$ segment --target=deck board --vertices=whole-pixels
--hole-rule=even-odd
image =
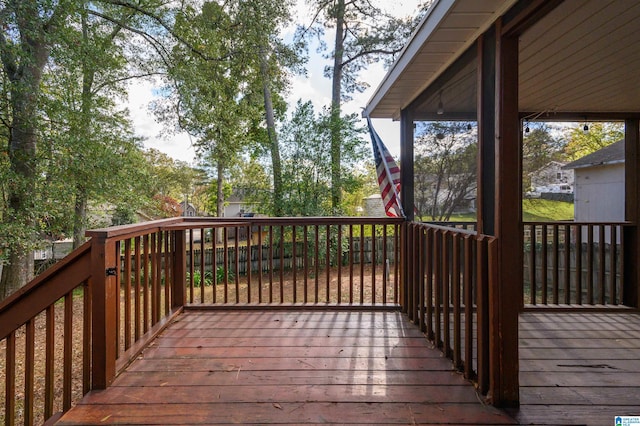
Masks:
[[[525,313],[520,315],[520,409],[510,411],[520,424],[553,425],[613,425],[615,416],[640,415],[640,321],[640,315],[626,312],[598,313],[585,311],[577,313],[558,313],[547,311],[536,313]]]
[[[397,312],[265,311],[187,311],[156,340],[107,390],[91,392],[57,424],[230,424],[438,424],[479,425],[514,424],[514,420],[503,411],[481,404],[472,386],[459,374],[452,371],[450,361],[444,358],[404,316]]]

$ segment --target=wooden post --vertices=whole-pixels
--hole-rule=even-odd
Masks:
[[[173,243],[174,241],[173,249],[172,288],[172,299],[171,308],[174,309],[184,306],[186,294],[186,273],[187,269],[186,264],[186,230],[176,230],[174,233]],[[201,238],[204,242],[204,231]],[[213,269],[215,271],[215,265]]]
[[[622,295],[622,304],[633,307],[640,307],[640,266],[638,262],[640,255],[640,155],[639,145],[640,141],[640,127],[638,119],[630,119],[625,121],[625,220],[631,222],[631,226],[622,227],[623,235],[624,273]]]
[[[495,50],[496,46],[495,39],[495,32],[491,30],[477,38],[477,54],[478,66],[477,77],[478,103],[477,107],[478,115],[478,146],[477,201],[477,231],[482,234],[489,235],[494,235],[495,229],[494,219],[495,179],[495,98]]]
[[[515,407],[519,405],[518,315],[523,298],[522,282],[523,272],[523,229],[521,221],[522,215],[520,125],[518,106],[518,58],[519,48],[517,36],[507,36],[502,33],[502,23],[499,19],[496,23],[496,52],[495,133],[495,234],[498,240],[496,249],[497,267],[489,286],[490,328],[490,337],[491,369],[498,369],[491,374],[490,392],[489,397],[494,405]]]
[[[91,242],[91,258],[92,320],[92,389],[105,389],[111,384],[115,377],[116,345],[117,338],[116,321],[116,305],[119,301],[119,290],[116,284],[116,275],[120,273],[116,269],[116,246],[115,241],[109,240],[103,235],[93,234]]]
[[[414,137],[413,120],[409,111],[405,109],[401,111],[401,152],[400,156],[401,190],[400,198],[407,222],[413,221],[414,217],[414,146],[413,148]],[[406,223],[402,226],[401,257],[401,279],[400,300],[403,307],[403,311],[407,312],[409,300],[409,281],[413,275],[410,273],[411,263],[413,257],[409,255],[415,249],[409,245],[409,240],[408,235],[410,231]]]

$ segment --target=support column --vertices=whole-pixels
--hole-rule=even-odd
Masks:
[[[402,226],[401,257],[401,288],[400,299],[404,312],[408,313],[409,299],[410,279],[412,275],[409,270],[411,254],[415,248],[410,246],[408,236],[409,230],[408,223],[414,220],[414,135],[413,118],[409,111],[406,109],[401,111],[401,150],[400,157],[401,191],[400,196],[403,209],[406,216],[406,221]]]
[[[622,294],[622,303],[627,306],[640,307],[640,266],[638,262],[640,255],[640,125],[638,119],[630,119],[625,121],[625,220],[631,222],[631,226],[625,227],[623,232],[624,256],[624,274]]]
[[[478,138],[477,195],[477,231],[482,234],[495,235],[494,213],[495,187],[495,116],[496,110],[495,105],[496,99],[494,95],[496,86],[495,71],[496,62],[495,55],[496,43],[494,30],[489,30],[478,38],[477,49],[478,70],[477,74],[478,102],[477,106]]]
[[[495,234],[497,238],[496,261],[496,272],[489,288],[490,310],[490,345],[491,379],[489,396],[494,406],[513,407],[519,406],[518,315],[523,295],[522,286],[523,268],[521,211],[522,207],[520,125],[518,106],[518,58],[519,48],[517,35],[506,36],[502,32],[502,21],[497,20],[495,30],[496,47],[495,110],[495,185],[494,212]]]

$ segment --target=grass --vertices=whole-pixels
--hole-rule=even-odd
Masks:
[[[574,220],[574,204],[568,202],[556,201],[541,199],[523,199],[523,221],[528,222],[548,222]],[[450,217],[449,221],[456,222],[476,222],[476,217],[475,213],[467,214],[455,214]],[[428,221],[429,219],[424,219]]]

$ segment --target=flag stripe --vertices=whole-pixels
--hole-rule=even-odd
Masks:
[[[399,194],[400,192],[400,169],[395,161],[378,135],[375,131],[369,118],[367,116],[367,122],[371,138],[376,169],[378,177],[378,182],[386,215],[392,217],[404,217],[404,213],[401,206]]]

